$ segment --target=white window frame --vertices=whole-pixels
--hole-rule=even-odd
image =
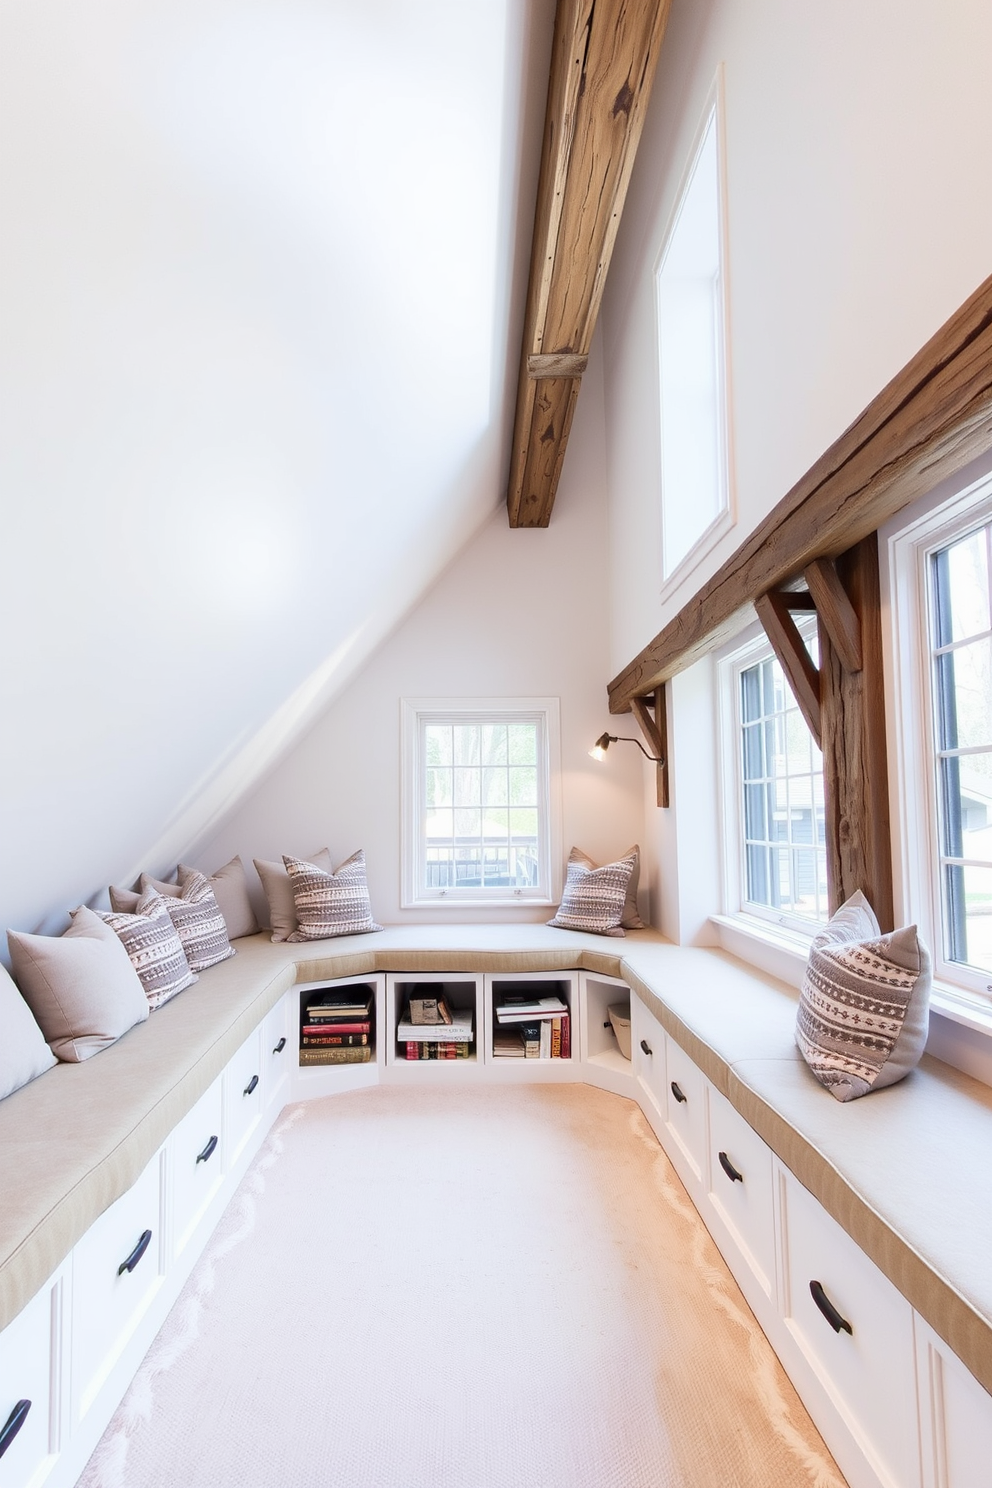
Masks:
[[[560,699],[546,698],[417,698],[401,700],[401,904],[403,908],[477,907],[529,907],[555,904],[560,900],[562,869],[560,734]],[[514,722],[539,721],[538,772],[539,882],[531,888],[457,889],[427,888],[423,875],[424,805],[424,767],[421,751],[423,727],[427,722]]]
[[[741,766],[741,731],[740,674],[752,666],[774,656],[774,650],[760,625],[756,625],[717,654],[721,800],[721,849],[723,888],[723,914],[716,918],[780,943],[786,948],[805,954],[813,937],[823,928],[823,922],[758,904],[746,899],[746,875],[744,831],[743,772]],[[815,625],[814,618],[796,619],[801,635]]]
[[[719,225],[719,282],[716,296],[717,330],[718,463],[721,503],[718,513],[678,561],[668,570],[666,551],[666,502],[663,450],[660,467],[662,553],[660,557],[662,581],[661,599],[669,597],[729,530],[736,524],[737,512],[731,386],[728,213],[727,206],[724,70],[720,65],[709,93],[676,197],[653,268],[660,439],[664,441],[665,412],[664,408],[661,333],[662,324],[661,277],[711,126],[715,135]]]
[[[928,499],[914,507],[908,521],[904,512],[882,530],[883,579],[889,594],[888,647],[891,659],[887,708],[890,756],[895,762],[892,790],[893,847],[903,919],[916,923],[933,957],[935,1006],[992,1033],[992,975],[946,959],[942,921],[936,754],[933,709],[929,591],[930,555],[992,520],[992,475],[985,474],[947,499]]]

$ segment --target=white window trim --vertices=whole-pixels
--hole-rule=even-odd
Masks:
[[[812,939],[823,927],[820,923],[754,904],[744,899],[743,784],[739,762],[741,726],[739,672],[774,653],[761,624],[756,624],[716,654],[719,743],[720,791],[720,844],[722,875],[722,913],[711,918],[726,949],[737,955],[745,954],[740,941],[743,935],[759,943],[774,961],[766,968],[792,982],[799,960],[804,964]]]
[[[941,911],[933,723],[927,569],[930,553],[992,519],[992,475],[985,474],[948,499],[928,499],[907,522],[905,511],[880,531],[883,591],[889,595],[889,620],[886,639],[890,660],[886,701],[890,758],[893,762],[891,809],[894,865],[903,920],[915,922],[932,953],[934,972],[933,1005],[953,1020],[992,1034],[992,977],[945,960]],[[921,811],[919,802],[925,793],[927,808]]]
[[[561,897],[562,829],[560,745],[560,703],[557,697],[504,698],[401,698],[401,908],[410,909],[509,907],[527,908],[558,903]],[[433,716],[438,718],[505,717],[542,718],[545,755],[538,772],[539,806],[547,826],[540,862],[540,885],[537,889],[449,890],[424,891],[420,882],[420,854],[422,834],[420,736],[421,719]]]
[[[725,505],[670,572],[665,574],[663,465],[659,465],[662,547],[660,566],[662,576],[661,599],[666,600],[678,589],[719,541],[737,522],[737,500],[732,409],[730,291],[724,66],[721,62],[714,77],[678,188],[673,209],[667,222],[653,267],[654,318],[657,338],[660,323],[659,279],[712,118],[715,124],[718,181],[720,252],[719,339],[720,460],[723,473]],[[662,427],[660,369],[658,365],[659,385],[658,389],[659,431]]]

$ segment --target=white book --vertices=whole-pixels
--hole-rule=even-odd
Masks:
[[[526,1004],[513,1004],[496,1007],[496,1015],[499,1023],[531,1022],[568,1015],[568,1006],[559,997],[549,997],[535,1000]]]
[[[551,1058],[552,1025],[550,1021],[542,1021],[541,1026],[540,1049],[540,1058]]]
[[[417,1025],[407,1022],[400,1022],[397,1026],[397,1039],[403,1042],[412,1041],[448,1043],[467,1043],[473,1040],[473,1013],[471,1009],[451,1008],[452,1023],[440,1025]]]

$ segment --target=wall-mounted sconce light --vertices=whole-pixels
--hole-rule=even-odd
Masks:
[[[638,739],[628,736],[612,736],[608,732],[604,732],[588,752],[590,757],[598,761],[604,760],[609,745],[615,742],[634,742],[648,760],[657,764],[664,764],[664,760],[661,756],[650,755]]]

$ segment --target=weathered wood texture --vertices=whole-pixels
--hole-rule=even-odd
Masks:
[[[817,745],[821,748],[821,719],[820,674],[792,618],[790,600],[791,596],[781,591],[772,591],[756,599],[755,610],[790,685],[798,706]],[[807,609],[809,605],[802,603],[797,608]]]
[[[572,377],[581,377],[587,368],[588,355],[564,352],[528,356],[527,361],[528,376],[533,379]]]
[[[892,869],[882,659],[882,641],[877,538],[871,535],[838,560],[838,574],[860,624],[861,668],[850,669],[834,645],[831,629],[821,614],[819,626],[822,740],[829,903],[831,913],[859,888],[868,898],[884,931],[894,928]]]
[[[892,515],[992,446],[992,277],[985,282],[891,382],[662,631],[609,685],[610,712],[628,712],[631,697],[645,694],[742,629],[750,619],[754,599],[800,573],[818,557],[836,557],[873,532]]]
[[[820,621],[827,631],[832,645],[847,671],[858,671],[862,667],[860,621],[840,578],[835,563],[828,559],[818,559],[806,568],[804,575]]]
[[[652,698],[632,698],[631,708],[652,754],[658,759],[656,774],[657,778],[657,806],[667,808],[670,803],[669,778],[669,762],[666,685],[656,688]]]
[[[546,385],[529,372],[530,358],[563,353],[587,357],[672,0],[558,0],[512,450],[507,504],[511,526],[548,526],[579,383],[556,394],[550,407],[541,402]]]

